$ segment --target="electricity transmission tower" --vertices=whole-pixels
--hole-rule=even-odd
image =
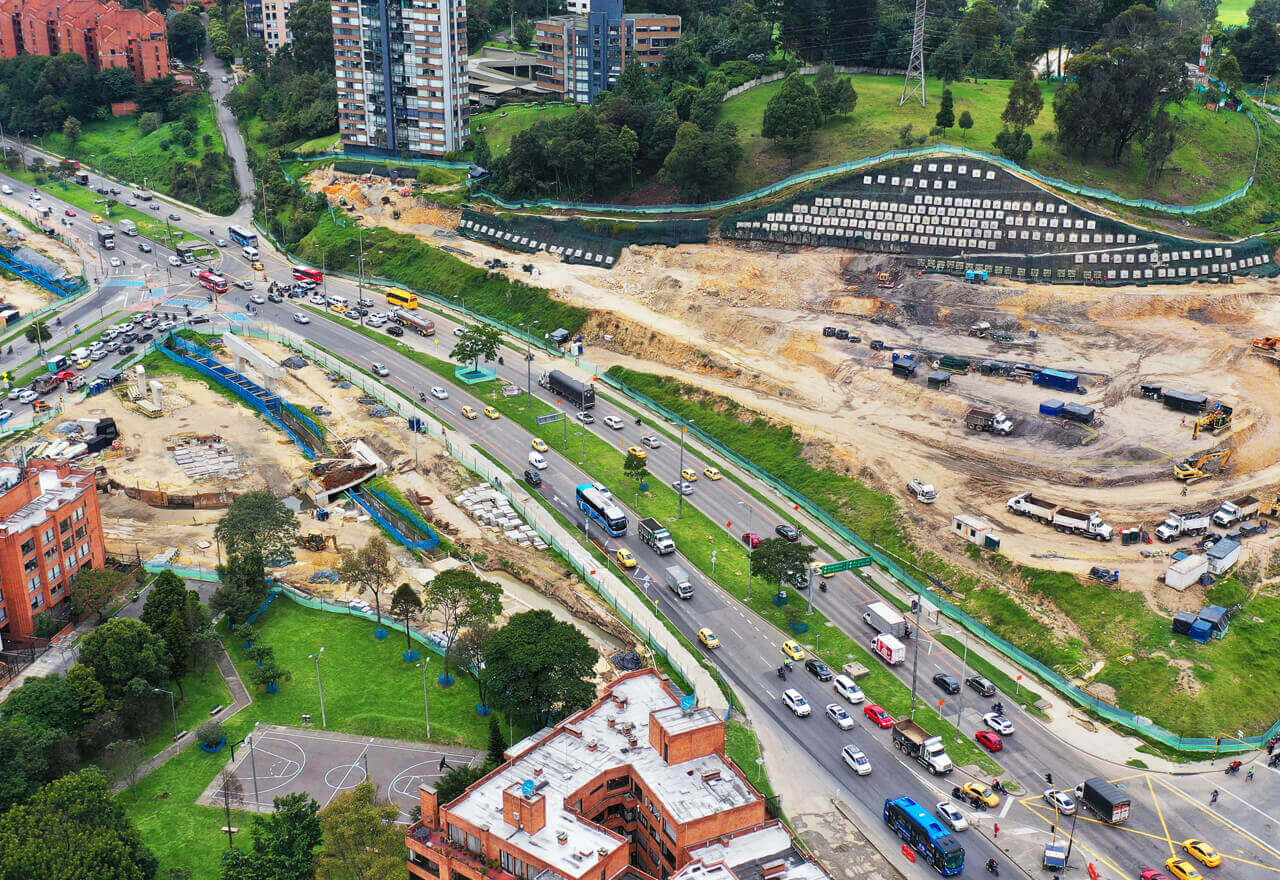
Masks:
[[[912,46],[911,54],[899,106],[904,105],[918,90],[922,107],[927,106],[923,52],[923,47],[927,0],[916,0]]]

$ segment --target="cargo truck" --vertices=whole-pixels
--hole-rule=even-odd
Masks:
[[[47,373],[35,379],[32,384],[32,390],[41,395],[49,393],[58,387],[61,383],[56,374],[51,373]]]
[[[668,529],[660,524],[655,518],[647,517],[639,520],[638,531],[641,541],[660,555],[666,555],[672,553],[676,550],[676,545]]]
[[[1095,540],[1110,541],[1115,535],[1111,526],[1102,520],[1098,512],[1085,513],[1072,510],[1036,497],[1029,491],[1010,498],[1005,505],[1010,512],[1028,517],[1045,524],[1051,525],[1060,532],[1083,535]]]
[[[1220,527],[1226,528],[1258,514],[1260,507],[1260,500],[1251,495],[1247,495],[1233,501],[1223,502],[1212,518],[1213,522]]]
[[[1172,511],[1166,519],[1155,529],[1155,534],[1162,542],[1169,543],[1180,537],[1201,535],[1210,527],[1211,515],[1206,511],[1187,510],[1185,511]]]
[[[1012,433],[1014,425],[1002,411],[994,411],[978,408],[972,408],[965,415],[965,425],[969,430],[982,431],[1000,435],[1007,435]]]
[[[539,380],[540,386],[560,396],[581,410],[593,407],[595,403],[595,388],[589,383],[583,383],[578,381],[558,370],[544,371]]]
[[[895,746],[930,771],[933,775],[944,775],[952,771],[954,765],[945,750],[942,737],[929,734],[925,729],[911,719],[904,719],[896,722],[892,729],[892,738]]]
[[[889,665],[897,665],[905,662],[905,647],[899,639],[889,633],[880,633],[872,640],[870,645],[873,652]]]
[[[888,633],[900,639],[906,637],[907,623],[903,616],[883,602],[874,602],[869,604],[863,615],[864,622],[881,634]]]
[[[687,571],[678,565],[665,568],[665,582],[669,589],[682,600],[687,600],[693,598],[694,590]]]
[[[1118,786],[1100,777],[1096,777],[1087,780],[1076,786],[1075,792],[1076,798],[1105,822],[1115,825],[1124,823],[1129,817],[1131,805],[1130,797]]]
[[[131,220],[125,219],[119,221],[120,232],[125,235],[132,236],[137,236],[139,233],[135,222]]]
[[[1078,376],[1075,374],[1046,368],[1036,371],[1032,378],[1034,385],[1058,390],[1081,393]]]
[[[943,355],[935,364],[936,368],[958,374],[966,374],[970,367],[970,361],[962,357],[951,355]]]
[[[90,178],[88,172],[83,170],[75,172],[74,179],[76,183],[85,186],[89,186]]]
[[[108,225],[99,225],[96,229],[98,242],[101,248],[105,250],[113,250],[115,246],[114,230]]]

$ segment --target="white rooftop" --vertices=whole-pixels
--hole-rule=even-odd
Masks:
[[[49,518],[51,512],[79,496],[84,490],[83,476],[73,475],[64,481],[53,468],[38,472],[39,494],[31,501],[0,522],[0,532],[7,534],[18,534],[39,525]],[[22,480],[22,471],[14,465],[0,465],[0,486],[11,487]]]
[[[776,873],[770,870],[770,880],[831,880],[821,866],[805,858],[794,848],[792,839],[786,828],[779,822],[773,822],[739,835],[716,838],[703,845],[690,849],[690,856],[695,860],[675,875],[674,880],[727,880],[729,875],[723,868],[731,869],[739,880],[754,880],[761,877],[763,866],[781,862],[785,863],[785,869]]]
[[[581,877],[616,849],[629,846],[626,840],[578,817],[566,807],[566,801],[603,772],[626,765],[655,793],[673,819],[681,824],[758,800],[758,796],[727,762],[716,754],[669,766],[648,742],[649,713],[654,710],[681,711],[677,702],[663,687],[658,676],[650,674],[624,679],[613,686],[613,697],[560,724],[553,735],[540,745],[530,747],[525,740],[512,749],[523,753],[449,807],[449,811],[533,854],[569,877]],[[532,779],[545,801],[546,826],[534,835],[509,825],[503,819],[503,790]],[[703,710],[693,710],[689,715],[702,725]],[[557,840],[562,831],[568,836],[564,843]]]

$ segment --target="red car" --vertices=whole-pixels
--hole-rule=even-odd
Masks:
[[[989,730],[980,730],[975,735],[976,741],[985,747],[991,752],[999,751],[1003,749],[1003,741],[999,734]]]
[[[895,721],[889,713],[877,704],[868,704],[864,706],[864,715],[881,728],[884,729],[894,726]]]
[[[1148,868],[1141,871],[1140,876],[1141,880],[1171,880],[1171,878],[1166,874],[1157,870]]]
[[[742,534],[741,539],[745,545],[751,549],[756,549],[761,543],[761,537],[756,533],[748,532]]]
[[[55,374],[55,377],[58,382],[64,382],[75,377],[75,372],[71,370],[63,370]]]
[[[70,217],[76,217],[77,215],[75,211],[69,208],[64,211],[65,216]]]

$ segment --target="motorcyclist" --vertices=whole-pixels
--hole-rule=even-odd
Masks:
[[[995,858],[994,857],[987,859],[986,869],[989,873],[998,874],[998,866]]]

